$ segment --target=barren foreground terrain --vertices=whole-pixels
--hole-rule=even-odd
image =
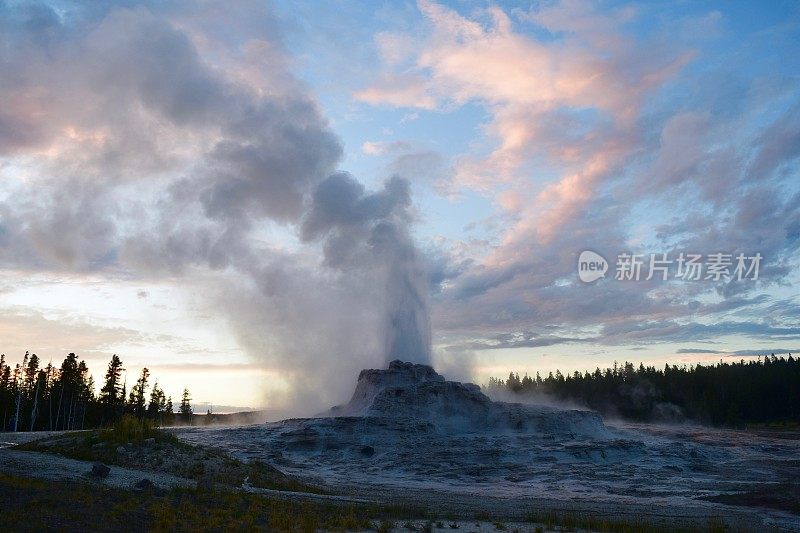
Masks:
[[[186,442],[220,447],[242,460],[265,460],[285,472],[356,496],[396,503],[422,501],[446,510],[481,512],[511,520],[551,510],[597,513],[612,518],[647,517],[656,523],[700,525],[715,517],[749,530],[767,527],[800,532],[800,434],[790,432],[725,430],[686,426],[655,426],[623,424],[608,428],[609,439],[544,440],[538,436],[511,433],[450,435],[427,431],[425,427],[406,427],[396,421],[379,422],[377,432],[361,420],[343,419],[290,420],[278,423],[230,428],[184,428],[175,431]]]
[[[308,419],[250,426],[170,429],[181,441],[197,445],[191,455],[214,456],[215,450],[250,463],[256,459],[273,465],[299,483],[319,488],[318,493],[259,487],[247,478],[234,480],[241,467],[230,469],[231,489],[272,499],[340,506],[391,506],[403,515],[395,526],[427,522],[419,517],[448,517],[450,523],[472,530],[493,530],[495,524],[518,524],[511,529],[536,530],[532,524],[561,523],[588,516],[597,522],[653,525],[665,532],[680,528],[706,530],[713,524],[729,526],[734,531],[800,531],[798,480],[800,434],[792,432],[719,430],[695,427],[631,425],[609,427],[616,439],[605,442],[537,442],[518,434],[448,436],[404,429],[388,435],[383,427],[380,442],[363,426],[351,433],[338,431],[328,436],[308,427],[347,424],[349,419]],[[52,493],[68,500],[80,486],[104,486],[112,490],[130,491],[139,480],[150,479],[159,490],[193,490],[202,483],[202,476],[181,475],[156,446],[134,446],[118,455],[126,466],[112,464],[106,479],[88,477],[93,462],[66,457],[55,449],[45,452],[20,449],[14,445],[45,437],[44,444],[72,439],[76,434],[0,434],[0,472],[8,475],[43,479],[55,483]],[[148,502],[136,496],[134,502]],[[81,440],[89,433],[77,434]]]

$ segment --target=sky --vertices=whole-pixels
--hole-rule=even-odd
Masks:
[[[307,415],[347,400],[360,369],[381,367],[394,358],[432,364],[449,378],[483,383],[491,376],[591,370],[624,361],[656,365],[708,363],[800,351],[800,6],[794,2],[391,2],[201,1],[35,2],[0,0],[0,349],[14,363],[28,350],[56,363],[75,351],[99,382],[112,353],[121,356],[131,383],[144,365],[174,399],[188,386],[199,411],[266,408]]]

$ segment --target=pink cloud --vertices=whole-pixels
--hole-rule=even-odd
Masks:
[[[359,101],[374,105],[390,105],[398,107],[410,107],[430,110],[436,108],[436,101],[429,92],[426,80],[419,76],[406,74],[386,74],[373,86],[355,93],[354,98]]]
[[[407,151],[411,149],[410,143],[403,141],[367,141],[362,144],[362,152],[368,155],[376,155],[378,156]]]
[[[405,107],[420,107],[419,101],[444,107],[472,102],[482,103],[491,115],[483,130],[491,147],[487,154],[465,154],[457,158],[449,190],[473,189],[493,198],[498,208],[518,219],[503,235],[500,246],[486,264],[504,263],[515,255],[514,246],[532,238],[542,244],[550,241],[594,199],[601,184],[635,152],[639,114],[645,96],[676,74],[693,56],[693,52],[651,47],[644,52],[640,44],[621,29],[638,14],[632,7],[599,14],[591,4],[569,0],[517,15],[518,23],[534,25],[553,33],[554,39],[544,41],[515,30],[513,18],[496,6],[468,18],[451,9],[426,0],[421,0],[418,5],[430,28],[429,34],[420,46],[414,68],[401,75],[414,81],[415,93],[387,89],[384,81],[361,92],[361,101]],[[435,95],[435,100],[422,100],[422,95]],[[523,204],[521,198],[534,199]]]

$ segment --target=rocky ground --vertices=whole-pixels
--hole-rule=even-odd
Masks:
[[[182,501],[188,516],[194,516],[196,497],[168,496],[168,491],[198,491],[202,493],[246,494],[259,500],[237,500],[250,510],[248,525],[283,524],[289,531],[313,524],[348,524],[344,529],[415,530],[544,530],[557,525],[603,531],[800,531],[800,432],[738,431],[686,426],[659,426],[604,423],[595,412],[492,402],[473,385],[447,382],[429,367],[396,362],[387,369],[363,371],[351,401],[318,417],[236,427],[174,428],[163,431],[139,431],[124,426],[116,430],[36,435],[38,441],[24,442],[28,438],[0,433],[0,473],[131,490],[165,501]],[[327,506],[305,522],[292,522],[285,505]],[[218,505],[213,497],[203,505]]]
[[[402,501],[380,493],[363,493],[359,495],[311,493],[257,487],[246,481],[237,487],[220,484],[209,486],[189,477],[182,477],[169,472],[192,472],[193,456],[214,457],[218,452],[198,447],[185,459],[176,459],[163,443],[127,444],[109,464],[63,456],[87,454],[85,442],[94,432],[67,433],[53,432],[40,439],[41,435],[28,433],[0,434],[0,523],[5,531],[197,531],[214,530],[325,531],[449,531],[460,530],[472,532],[508,531],[559,532],[563,524],[583,524],[581,531],[619,530],[620,523],[579,516],[550,514],[508,521],[469,507],[447,507],[450,511],[434,510],[428,497]],[[639,529],[635,520],[626,522],[626,531],[660,531],[647,527]],[[226,468],[225,461],[214,468],[218,473]]]
[[[611,519],[623,517],[648,517],[657,522],[699,526],[715,518],[753,530],[765,527],[800,532],[800,470],[800,434],[791,439],[774,437],[767,433],[742,432],[685,427],[669,428],[638,426],[611,427],[616,438],[605,441],[543,441],[534,436],[504,433],[447,435],[433,432],[424,424],[409,425],[397,420],[320,419],[288,421],[274,424],[216,429],[182,428],[178,435],[185,441],[223,447],[238,458],[261,458],[287,473],[359,497],[367,496],[387,502],[409,502],[423,500],[440,509],[459,513],[478,510],[507,520],[524,519],[526,515],[556,510],[571,513],[586,513]]]
[[[174,488],[200,488],[206,490],[219,489],[306,494],[325,498],[326,492],[320,487],[300,482],[268,464],[258,461],[243,462],[216,448],[188,444],[178,439],[172,433],[148,428],[147,433],[133,437],[116,435],[114,430],[93,430],[70,432],[0,433],[0,472],[12,475],[62,481],[88,481],[118,488],[164,490]]]
[[[538,527],[592,520],[598,531],[613,530],[620,524],[634,525],[631,530],[673,531],[677,528],[708,530],[709,524],[727,524],[734,531],[798,531],[798,514],[778,509],[798,502],[796,493],[781,491],[779,483],[764,485],[770,490],[727,492],[737,495],[738,501],[722,501],[711,496],[677,501],[666,495],[633,496],[622,500],[598,492],[594,498],[587,490],[594,490],[591,472],[574,468],[568,470],[553,462],[549,466],[554,476],[560,471],[585,480],[587,489],[582,498],[578,490],[572,496],[529,489],[534,485],[506,478],[495,487],[490,474],[491,464],[504,464],[503,453],[474,452],[465,462],[481,457],[484,467],[442,480],[425,466],[405,469],[417,473],[409,475],[398,471],[399,463],[382,469],[381,462],[387,453],[386,448],[359,444],[339,448],[336,456],[309,452],[308,434],[300,438],[306,443],[290,452],[268,451],[279,471],[303,477],[296,485],[316,486],[318,494],[281,489],[257,487],[248,481],[245,463],[225,456],[229,440],[239,444],[233,447],[233,455],[244,459],[247,444],[260,446],[262,455],[271,448],[264,425],[208,429],[179,428],[174,430],[185,442],[206,442],[218,447],[177,445],[174,449],[160,441],[126,445],[113,450],[117,458],[106,462],[110,471],[102,477],[91,474],[97,456],[80,459],[65,457],[95,452],[108,454],[109,446],[93,447],[92,432],[49,435],[41,441],[15,447],[36,434],[0,435],[0,472],[11,475],[42,478],[58,483],[78,483],[82,486],[101,486],[142,494],[141,498],[169,499],[172,490],[195,490],[211,471],[235,481],[227,485],[217,480],[213,490],[245,492],[283,501],[329,503],[341,508],[390,506],[395,510],[390,521],[396,531],[410,530],[405,525],[424,531],[434,519],[446,525],[440,530],[449,530],[451,523],[466,531],[514,530],[533,531]],[[710,439],[723,447],[740,449],[740,445],[721,438],[721,432],[687,428],[674,429],[650,428],[655,437],[663,439],[680,430],[680,438],[696,442]],[[767,453],[765,464],[786,450],[768,448],[776,439],[750,436],[755,448]],[[378,529],[383,512],[372,512],[367,519]],[[426,450],[406,448],[407,460]],[[459,459],[449,453],[450,468],[458,468]],[[596,474],[601,477],[613,467],[600,465]],[[784,435],[776,444],[797,443]],[[137,488],[144,478],[153,485]],[[207,465],[198,475],[197,461]],[[786,479],[793,475],[791,469],[781,474]],[[491,447],[503,446],[503,442],[495,440]],[[324,463],[334,457],[336,465]],[[648,428],[626,428],[643,432]],[[294,461],[305,456],[304,463]]]
[[[556,509],[569,512],[601,514],[606,517],[635,516],[699,525],[716,518],[749,528],[781,528],[800,532],[800,434],[720,430],[687,426],[609,425],[592,411],[492,402],[473,385],[448,382],[428,366],[394,362],[385,370],[363,370],[351,401],[318,417],[234,428],[185,428],[176,433],[184,441],[220,447],[239,459],[267,461],[288,474],[350,494],[381,494],[386,501],[412,501],[423,497],[443,509],[481,509],[506,519],[521,519],[527,514]]]

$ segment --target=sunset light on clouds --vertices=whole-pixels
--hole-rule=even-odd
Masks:
[[[267,407],[306,415],[347,399],[359,369],[383,367],[389,354],[429,360],[446,376],[478,382],[510,372],[584,371],[628,360],[657,366],[745,358],[800,349],[800,7],[792,2],[630,3],[624,2],[261,2],[0,2],[0,335],[3,353],[17,360],[28,349],[46,362],[76,351],[98,379],[115,352],[133,377],[146,365],[173,398],[189,386],[202,410],[206,402],[227,410]],[[663,279],[615,280],[618,254],[651,254],[731,254],[762,255],[757,279]],[[578,257],[586,249],[610,262],[606,276],[588,284],[577,278]]]

